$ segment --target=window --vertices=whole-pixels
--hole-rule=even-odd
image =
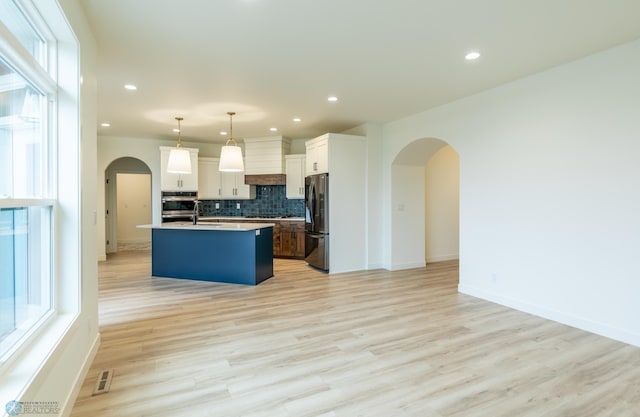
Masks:
[[[0,208],[0,353],[7,353],[51,308],[51,263],[50,259],[51,215],[51,206]]]
[[[51,123],[56,101],[56,81],[47,70],[47,44],[16,2],[2,0],[0,4],[0,111],[0,362],[10,354],[28,334],[36,329],[53,310],[53,274],[52,252],[55,194],[52,165],[50,159],[55,143]]]
[[[46,43],[38,31],[36,31],[19,6],[14,2],[10,0],[4,0],[0,2],[0,14],[2,22],[30,55],[34,57],[41,66],[46,68],[47,63],[46,58]]]

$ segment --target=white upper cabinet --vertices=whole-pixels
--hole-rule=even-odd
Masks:
[[[285,155],[286,163],[286,198],[291,199],[303,199],[305,196],[305,185],[306,155],[304,154]]]
[[[182,148],[190,152],[190,157],[192,173],[190,174],[176,174],[167,172],[167,167],[170,151],[173,147],[160,146],[161,158],[161,191],[198,191],[198,149],[192,148]]]
[[[244,199],[256,199],[255,185],[248,185],[244,183],[244,172],[220,172],[221,183],[221,199],[233,200]]]
[[[306,176],[311,175],[325,173],[329,173],[329,158],[328,147],[329,135],[327,134],[306,142]]]
[[[198,199],[221,199],[222,194],[221,187],[221,174],[219,170],[219,158],[214,158],[202,157],[198,159]]]

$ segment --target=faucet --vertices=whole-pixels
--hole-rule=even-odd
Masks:
[[[192,218],[193,222],[191,223],[194,225],[196,225],[198,221],[199,209],[200,202],[199,200],[195,200],[194,202],[194,206]]]

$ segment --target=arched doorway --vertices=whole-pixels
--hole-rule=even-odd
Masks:
[[[137,224],[148,224],[152,222],[151,195],[151,170],[143,161],[132,157],[122,157],[111,162],[105,171],[105,223],[106,253],[114,253],[120,250],[127,250],[146,249],[150,248],[150,231],[146,229],[137,229]]]
[[[459,259],[459,253],[459,155],[451,146],[446,145],[434,153],[425,166],[425,258],[427,263]]]
[[[457,152],[443,140],[432,138],[422,138],[410,143],[398,153],[392,163],[391,182],[392,197],[391,218],[391,269],[401,269],[424,267],[426,263],[457,259],[459,255],[459,158]]]

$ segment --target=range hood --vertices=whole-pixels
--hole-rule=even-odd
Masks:
[[[286,185],[285,164],[285,155],[290,151],[290,139],[279,136],[271,136],[273,137],[250,138],[244,138],[245,148],[245,184],[252,185]]]
[[[286,174],[257,174],[255,175],[245,175],[245,184],[250,185],[286,185]]]

